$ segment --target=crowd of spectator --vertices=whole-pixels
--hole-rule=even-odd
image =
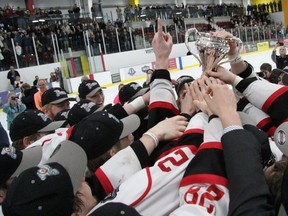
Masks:
[[[55,39],[58,43],[54,46],[65,53],[67,53],[70,47],[73,51],[84,50],[84,39],[86,36],[86,31],[92,50],[92,55],[97,55],[101,52],[112,53],[137,49],[137,35],[142,37],[142,32],[138,32],[139,29],[132,29],[130,34],[131,21],[150,20],[154,23],[158,15],[164,19],[172,19],[178,28],[178,42],[184,42],[185,24],[184,19],[200,17],[206,18],[208,22],[213,22],[213,16],[231,16],[231,23],[216,23],[221,27],[228,29],[239,27],[253,27],[257,26],[262,32],[256,34],[255,39],[260,39],[269,38],[268,31],[262,30],[271,24],[269,13],[282,10],[281,5],[281,1],[277,2],[274,1],[269,4],[249,5],[246,14],[244,6],[233,4],[198,5],[184,4],[178,6],[165,4],[127,6],[122,10],[119,6],[115,9],[117,16],[116,21],[110,20],[104,23],[104,19],[96,18],[100,8],[94,4],[91,8],[93,19],[81,17],[80,8],[75,4],[68,9],[67,19],[65,20],[60,9],[53,7],[46,9],[35,8],[34,13],[18,8],[14,10],[8,5],[4,8],[0,8],[0,17],[10,20],[12,23],[4,25],[0,22],[0,70],[8,69],[12,65],[16,65],[16,56],[19,66],[22,67],[37,64],[35,51],[37,52],[39,63],[42,64],[53,62],[54,47],[52,41]],[[144,31],[146,42],[151,43],[155,29],[155,25],[153,24]],[[168,25],[167,29],[173,36],[176,43],[176,31],[175,26]],[[272,26],[278,34],[282,33],[282,25]],[[244,41],[248,40],[245,36],[245,32],[241,28],[239,37]],[[36,17],[42,17],[44,21],[35,23],[31,22]],[[44,20],[45,18],[52,17],[60,18],[53,21]],[[201,29],[200,31],[210,30],[209,26]],[[247,37],[254,38],[253,34],[249,32]],[[14,39],[14,49],[10,39]],[[238,30],[233,33],[239,34]],[[186,27],[190,27],[188,23]]]

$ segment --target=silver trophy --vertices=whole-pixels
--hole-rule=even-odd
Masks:
[[[242,41],[238,38],[223,38],[214,36],[209,33],[200,32],[195,28],[190,28],[192,29],[188,29],[185,35],[185,43],[187,48],[194,57],[199,61],[201,67],[202,64],[202,71],[204,72],[205,71],[212,70],[216,68],[220,65],[234,60],[236,59],[232,59],[225,61],[221,61],[227,56],[227,52],[228,54],[230,48],[228,44],[230,42],[236,42],[236,43],[238,47],[238,55],[241,52],[243,45]],[[199,53],[199,57],[195,54],[193,52],[190,46],[189,45],[189,38],[193,32],[194,33],[195,33],[196,40],[195,44],[197,49]],[[235,54],[235,58],[239,56]]]

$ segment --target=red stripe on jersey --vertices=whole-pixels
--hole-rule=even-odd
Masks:
[[[216,149],[223,150],[223,146],[222,146],[221,142],[216,142],[216,141],[214,142],[208,142],[201,144],[201,145],[198,150],[199,151],[203,149]]]
[[[52,139],[51,137],[50,139],[44,140],[41,145],[42,148],[46,143],[51,141]]]
[[[106,194],[107,195],[112,192],[114,191],[114,189],[109,179],[106,175],[102,170],[101,168],[98,168],[95,173],[95,174],[103,188]]]
[[[177,115],[180,114],[180,111],[176,108],[173,106],[173,104],[166,102],[154,102],[150,104],[149,107],[149,111],[153,109],[160,108],[168,109],[170,110]]]
[[[283,87],[281,88],[272,94],[265,102],[262,107],[262,110],[265,112],[267,112],[273,102],[281,95],[288,91],[288,87]]]
[[[277,128],[278,127],[272,127],[266,132],[269,136],[273,137],[274,134]]]
[[[184,147],[188,147],[194,155],[195,155],[197,151],[197,147],[193,145],[181,145],[183,146],[178,146],[168,150],[162,153],[157,159],[157,161],[161,159],[166,156],[172,152],[173,152],[179,149]]]
[[[76,125],[74,125],[70,127],[66,132],[68,136],[67,135],[67,140],[69,140],[75,126]]]
[[[185,131],[184,132],[182,136],[184,135],[193,133],[193,134],[197,133],[198,134],[204,134],[204,130],[202,129],[197,129],[193,128],[195,129],[189,129]]]
[[[221,185],[227,188],[228,188],[228,180],[225,178],[224,177],[212,174],[197,174],[193,175],[190,175],[186,177],[183,178],[180,183],[180,187],[184,187],[190,185],[200,183],[206,184],[206,183],[210,184],[214,184]]]
[[[150,171],[151,170],[147,167],[146,169],[145,167],[146,171],[148,180],[148,184],[146,189],[142,195],[136,200],[132,203],[131,202],[130,206],[133,207],[143,200],[149,192],[152,186],[152,179]]]
[[[261,129],[267,124],[270,122],[271,122],[271,118],[269,117],[268,117],[264,119],[259,122],[256,126]]]

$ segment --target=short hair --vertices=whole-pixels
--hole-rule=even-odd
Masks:
[[[21,88],[23,91],[31,88],[31,87],[28,83],[24,83],[21,87]]]
[[[273,170],[269,175],[265,175],[267,184],[269,188],[272,195],[274,204],[275,210],[278,210],[281,204],[281,191],[283,179],[283,176],[288,163],[288,159],[284,158],[274,164]]]
[[[260,67],[260,70],[266,70],[270,72],[272,71],[272,67],[271,64],[267,63],[263,63]]]
[[[40,82],[44,82],[46,84],[47,83],[45,79],[39,79],[37,83],[38,86]]]

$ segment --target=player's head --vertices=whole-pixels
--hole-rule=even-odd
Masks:
[[[97,81],[93,80],[84,80],[79,86],[78,90],[79,96],[81,99],[85,99],[89,100],[93,102],[98,106],[104,106],[105,96],[101,87]]]
[[[281,46],[279,50],[279,54],[282,56],[285,56],[287,52],[286,49],[286,47],[282,46]]]
[[[98,111],[100,112],[95,112],[76,124],[68,130],[69,140],[73,141],[77,143],[83,148],[86,153],[89,160],[97,160],[108,153],[117,142],[132,133],[138,128],[140,124],[140,120],[138,116],[133,114],[125,118],[121,119],[116,118],[115,116],[105,111]],[[108,154],[107,160],[114,155]]]
[[[124,105],[124,104],[133,100],[139,96],[141,96],[145,94],[149,89],[147,88],[142,88],[138,83],[134,82],[130,82],[130,83],[124,85],[120,90],[118,96],[119,94],[119,99],[121,104]]]
[[[175,87],[176,93],[178,98],[177,101],[178,105],[180,105],[186,94],[185,87],[184,83],[185,84],[186,82],[189,86],[194,80],[195,79],[191,76],[185,75],[181,76],[177,79],[177,85]]]
[[[4,201],[8,187],[15,177],[16,177],[23,171],[31,167],[38,165],[42,157],[42,147],[38,146],[31,148],[26,149],[21,151],[16,149],[12,146],[1,143],[0,146],[0,153],[1,151],[0,158],[0,195],[1,193],[0,200],[0,204]]]
[[[269,78],[271,76],[272,72],[272,68],[271,64],[267,63],[263,63],[260,67],[260,71],[264,74],[264,78]]]
[[[58,113],[64,110],[70,109],[70,101],[76,100],[73,98],[69,98],[67,94],[62,88],[58,87],[54,88],[51,88],[44,92],[41,97],[42,107],[43,112],[51,119],[54,120],[54,119],[57,114]]]
[[[71,215],[73,206],[74,196],[79,188],[85,173],[87,161],[86,154],[80,146],[70,141],[62,141],[57,147],[49,159],[45,164],[32,167],[24,171],[13,180],[7,191],[6,197],[3,203],[2,208],[4,215],[17,215],[21,216],[28,215],[54,215],[56,216]]]
[[[12,141],[12,145],[17,149],[21,150],[25,148],[32,143],[38,140],[49,133],[53,132],[60,127],[65,121],[56,121],[52,122],[43,112],[36,110],[26,110],[17,116],[15,118],[12,122],[10,128],[9,134]]]

